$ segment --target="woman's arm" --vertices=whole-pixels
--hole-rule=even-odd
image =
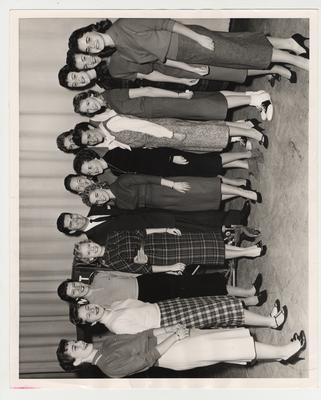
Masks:
[[[177,327],[176,332],[171,335],[163,341],[156,346],[156,350],[158,351],[161,356],[166,353],[173,344],[184,339],[190,335],[189,329],[188,329],[183,326],[179,326],[181,327]]]
[[[205,65],[199,65],[197,66],[192,64],[188,64],[183,62],[167,59],[165,63],[166,66],[171,67],[177,68],[182,70],[194,73],[199,75],[202,76],[208,75],[209,71],[209,67]]]
[[[184,25],[176,21],[175,22],[172,28],[172,31],[178,34],[180,34],[189,38],[195,41],[205,48],[212,51],[214,50],[214,42],[210,37],[199,34],[195,32],[191,29]]]
[[[149,228],[151,229],[146,229],[146,233],[147,235],[161,233],[166,233],[174,235],[181,236],[181,232],[179,229],[175,228]]]
[[[182,263],[177,263],[172,265],[166,266],[159,266],[153,265],[152,268],[152,272],[155,273],[170,272],[181,273],[185,270],[186,264]]]
[[[143,87],[141,88],[129,89],[129,90],[128,94],[130,99],[141,97],[155,97],[170,98],[174,98],[191,99],[193,95],[193,92],[189,91],[181,92],[176,92],[157,88],[151,87]]]
[[[160,183],[161,183],[162,186],[165,186],[175,190],[179,192],[183,193],[187,192],[190,188],[190,184],[186,182],[176,182],[166,179],[162,178]]]
[[[137,73],[137,79],[144,79],[152,81],[163,82],[170,82],[192,86],[198,83],[199,80],[197,79],[181,78],[163,74],[163,73],[157,71],[153,71],[149,74]],[[167,65],[167,61],[165,64]],[[180,68],[183,69],[185,68]]]

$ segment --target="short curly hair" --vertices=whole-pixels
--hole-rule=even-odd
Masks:
[[[82,133],[88,131],[90,126],[94,127],[95,126],[88,122],[81,122],[77,124],[76,124],[74,128],[73,135],[73,140],[75,144],[81,148],[83,148],[87,146],[82,143]]]
[[[94,176],[89,176],[91,177],[81,174],[68,174],[64,179],[64,186],[66,190],[74,194],[79,195],[79,192],[76,191],[71,188],[71,180],[74,178],[80,177],[84,177],[92,181],[92,183],[93,183],[97,182],[97,178]]]
[[[106,111],[107,106],[101,106],[101,107],[98,111],[92,112],[83,112],[80,110],[80,106],[81,102],[91,97],[98,97],[101,93],[98,92],[93,90],[87,90],[89,91],[79,93],[74,97],[73,102],[74,111],[79,114],[84,116],[91,117],[96,116],[94,115],[100,114]]]
[[[85,262],[90,264],[91,263],[95,262],[98,258],[99,257],[91,258],[87,258],[82,256],[79,248],[82,244],[86,244],[91,242],[93,241],[86,239],[88,240],[83,240],[74,244],[74,249],[73,254],[76,260],[79,261]]]
[[[89,198],[92,191],[98,189],[109,189],[110,187],[106,182],[102,182],[100,183],[96,183],[87,187],[80,195],[82,199],[83,203],[89,207],[91,207],[94,205],[90,202],[90,198]],[[108,204],[108,203],[109,202],[105,203]]]
[[[67,136],[72,136],[74,131],[73,129],[68,130],[70,131],[66,131],[57,136],[56,142],[58,149],[66,153],[70,153],[75,154],[79,151],[79,148],[73,149],[67,149],[65,146],[64,141]]]
[[[99,33],[106,33],[111,26],[112,26],[112,22],[108,19],[102,20],[97,22],[97,23],[86,26],[73,31],[69,38],[68,45],[69,49],[76,53],[79,52],[78,40],[86,33],[95,31]],[[116,50],[114,47],[106,46],[103,51],[97,54],[102,57],[107,57],[114,53]]]
[[[65,65],[65,66],[61,68],[58,74],[58,79],[61,86],[70,90],[85,90],[90,88],[94,86],[96,82],[97,79],[95,78],[91,80],[90,81],[87,85],[79,87],[75,86],[69,86],[67,80],[69,72],[70,73],[74,72],[79,73],[79,71],[75,69],[72,69],[69,65]]]
[[[99,159],[101,158],[98,153],[97,153],[93,150],[89,149],[85,148],[87,149],[82,149],[79,151],[74,159],[73,163],[73,167],[75,171],[79,174],[86,175],[82,173],[81,169],[84,162],[87,162],[95,159]]]

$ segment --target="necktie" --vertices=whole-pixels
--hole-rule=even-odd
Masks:
[[[106,216],[102,217],[90,218],[90,222],[101,222],[106,221],[110,218],[112,217],[109,216]]]

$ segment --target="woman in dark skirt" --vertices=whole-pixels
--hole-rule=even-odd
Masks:
[[[247,70],[219,67],[190,65],[190,71],[168,66],[160,62],[143,64],[134,63],[114,54],[114,56],[103,59],[98,56],[93,56],[89,54],[73,53],[69,51],[67,57],[68,66],[64,66],[58,73],[58,77],[60,85],[72,90],[77,90],[91,88],[96,84],[102,88],[107,90],[113,88],[136,88],[140,87],[151,86],[169,90],[182,91],[187,87],[193,86],[193,90],[200,91],[213,91],[222,90],[230,82],[242,84],[250,76],[272,75],[275,79],[280,79],[281,76],[293,82],[296,77],[296,73],[282,66],[276,65],[267,70]]]
[[[252,156],[252,152],[236,153],[224,153],[220,155],[215,153],[196,154],[168,148],[147,149],[139,148],[135,148],[130,151],[122,148],[116,148],[106,152],[105,156],[101,157],[93,150],[89,149],[80,150],[74,160],[74,168],[77,173],[88,176],[98,176],[100,182],[103,182],[106,171],[110,171],[116,179],[116,177],[125,173],[149,175],[162,176],[190,176],[211,177],[220,175],[223,169],[231,167],[241,168],[248,168],[248,163],[240,159],[248,159]],[[246,185],[248,182],[244,179],[233,179],[232,184],[236,186]]]
[[[90,207],[95,204],[98,205],[114,205],[119,208],[125,209],[148,208],[156,208],[177,211],[196,211],[217,210],[221,207],[221,202],[238,196],[250,199],[255,202],[262,202],[262,197],[258,192],[251,190],[247,190],[239,187],[224,183],[225,178],[211,177],[212,178],[198,177],[184,177],[182,182],[182,177],[171,177],[170,180],[150,175],[141,175],[123,174],[113,183],[109,186],[105,184],[94,184],[86,188],[81,195],[83,202]]]
[[[69,39],[69,48],[86,53],[98,54],[107,48],[111,55],[116,48],[116,54],[128,60],[141,64],[155,61],[159,61],[174,67],[184,67],[179,63],[200,64],[211,65],[230,68],[253,69],[267,69],[271,63],[282,63],[291,64],[308,71],[309,61],[300,55],[308,56],[304,42],[305,38],[298,34],[290,38],[276,38],[257,32],[222,32],[212,31],[200,26],[186,26],[174,20],[166,19],[128,19],[124,18],[112,23],[108,20],[79,29],[73,32]]]
[[[271,120],[273,115],[273,108],[270,95],[263,90],[254,92],[233,92],[229,91],[211,92],[194,92],[190,91],[178,92],[149,87],[134,89],[112,89],[101,93],[91,90],[77,94],[73,100],[74,111],[82,115],[89,117],[103,113],[109,108],[120,114],[129,115],[145,118],[174,118],[205,121],[216,120],[225,120],[229,109],[244,106],[254,106],[260,113],[262,120]],[[230,134],[236,136],[242,136],[242,133],[236,132]],[[260,135],[253,138],[260,141]],[[247,135],[248,131],[243,133]]]

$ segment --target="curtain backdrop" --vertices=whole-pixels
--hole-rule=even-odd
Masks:
[[[73,171],[72,166],[73,156],[59,151],[56,146],[56,138],[59,133],[72,128],[74,124],[85,119],[73,112],[72,99],[75,93],[59,86],[57,75],[59,70],[65,63],[68,38],[73,30],[97,21],[93,19],[37,19],[21,19],[20,24],[20,202],[20,377],[68,377],[72,375],[63,373],[56,359],[56,348],[60,338],[75,338],[76,329],[69,321],[69,310],[67,304],[60,300],[56,293],[57,287],[62,280],[70,277],[71,271],[73,243],[78,239],[68,238],[56,230],[56,220],[59,214],[64,211],[78,212],[86,215],[88,208],[82,204],[80,198],[66,191],[63,185],[63,178]],[[203,25],[219,30],[227,30],[227,20],[214,21],[202,20]],[[201,22],[194,20],[183,20],[191,24]]]

